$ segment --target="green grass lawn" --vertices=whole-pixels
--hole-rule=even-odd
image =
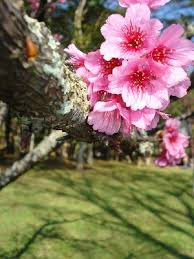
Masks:
[[[174,168],[160,169],[153,167],[137,167],[131,166],[126,163],[110,162],[98,162],[94,168],[79,172],[59,166],[55,167],[50,164],[40,166],[0,192],[0,258],[53,259],[103,259],[114,258],[119,259],[136,258],[147,259],[194,258],[194,199],[192,195],[192,175],[190,171]]]

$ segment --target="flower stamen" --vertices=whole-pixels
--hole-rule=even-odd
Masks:
[[[130,27],[124,27],[123,31],[125,40],[122,44],[121,42],[122,48],[126,51],[137,51],[143,47],[145,39],[146,34],[142,32],[140,28],[135,26],[135,28],[131,23]]]
[[[138,70],[133,73],[129,75],[129,79],[133,86],[137,87],[138,88],[144,88],[150,81],[154,79],[154,77],[150,71],[146,70]]]
[[[158,46],[158,47],[154,49],[151,53],[151,57],[152,57],[154,61],[162,63],[162,64],[166,63],[167,59],[170,58],[171,53],[172,55],[173,50],[164,46]]]

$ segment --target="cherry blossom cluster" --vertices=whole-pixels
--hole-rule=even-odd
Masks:
[[[168,165],[173,165],[180,164],[181,160],[186,156],[185,149],[189,144],[188,136],[187,136],[180,132],[180,123],[181,122],[176,119],[170,119],[166,121],[166,123],[165,128],[162,134],[162,142],[161,146],[162,150],[160,157],[155,161],[156,165],[163,167],[167,166]]]
[[[172,25],[163,30],[163,24],[157,19],[151,17],[151,10],[164,4],[170,0],[120,0],[120,5],[127,8],[125,16],[118,14],[110,15],[100,30],[105,40],[101,45],[100,49],[86,54],[78,50],[72,43],[65,51],[71,56],[67,62],[73,66],[78,76],[82,77],[88,87],[88,95],[92,109],[88,117],[88,123],[92,126],[94,130],[111,135],[120,132],[124,134],[129,134],[132,128],[139,130],[149,130],[156,127],[161,115],[165,120],[168,116],[164,112],[170,101],[170,97],[173,96],[180,98],[187,94],[187,90],[190,85],[190,81],[186,71],[188,66],[194,61],[194,44],[183,37],[184,31],[183,26],[176,24]]]

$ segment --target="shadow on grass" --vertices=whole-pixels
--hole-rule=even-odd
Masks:
[[[9,256],[6,254],[0,254],[0,258],[7,259],[17,259],[24,255],[28,250],[32,244],[36,242],[37,238],[50,239],[57,239],[71,244],[71,246],[80,251],[83,249],[84,243],[88,243],[92,248],[97,247],[104,250],[112,256],[111,258],[116,258],[106,244],[106,240],[84,239],[77,239],[70,236],[65,236],[52,230],[53,226],[62,225],[81,220],[85,221],[89,219],[93,223],[99,228],[105,229],[114,235],[118,233],[121,235],[128,236],[138,243],[146,244],[148,248],[140,254],[136,254],[135,250],[131,251],[129,246],[128,253],[124,256],[118,257],[123,259],[132,258],[156,258],[158,253],[165,254],[160,258],[168,258],[169,255],[178,258],[193,259],[193,254],[185,254],[177,244],[172,244],[171,240],[165,240],[155,233],[141,224],[139,214],[137,221],[131,220],[130,211],[136,208],[140,209],[136,213],[142,213],[142,222],[144,219],[144,213],[149,214],[152,219],[157,220],[157,224],[164,227],[168,231],[184,236],[194,242],[194,208],[192,204],[191,184],[183,176],[167,175],[157,172],[149,174],[142,170],[130,175],[123,172],[112,172],[108,175],[102,175],[96,170],[96,175],[92,176],[88,173],[83,175],[78,179],[75,179],[69,175],[52,173],[51,180],[61,186],[60,190],[53,190],[44,186],[38,191],[52,193],[58,197],[64,197],[86,202],[90,203],[99,209],[100,213],[95,214],[79,213],[80,217],[78,219],[70,220],[63,219],[59,220],[49,219],[45,219],[45,223],[35,230],[31,236],[13,255]],[[63,212],[58,210],[58,219]],[[114,246],[118,253],[121,248]],[[176,208],[175,203],[182,207]],[[64,205],[64,210],[68,207]],[[100,181],[97,179],[102,176]],[[120,251],[121,256],[124,253]],[[172,198],[172,202],[168,201]],[[63,213],[65,217],[65,211]]]
[[[37,239],[51,239],[55,240],[58,239],[62,241],[69,242],[77,249],[81,249],[78,244],[81,240],[74,238],[75,239],[71,238],[66,237],[66,238],[63,237],[55,231],[54,232],[54,227],[69,223],[73,223],[77,221],[84,220],[93,216],[87,214],[83,214],[80,218],[72,220],[65,220],[67,219],[53,221],[51,220],[45,221],[47,222],[43,224],[38,228],[36,229],[32,235],[24,244],[20,249],[12,255],[9,255],[5,253],[0,253],[0,258],[7,259],[18,259],[22,257],[28,250],[33,243],[35,243]],[[94,246],[98,246],[103,249],[105,249],[105,247],[92,240],[82,240],[82,242],[88,242],[92,244]]]

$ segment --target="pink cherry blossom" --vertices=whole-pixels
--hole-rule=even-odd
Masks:
[[[191,81],[189,79],[185,79],[187,80],[184,80],[177,84],[173,86],[169,89],[169,93],[171,96],[175,96],[179,98],[180,98],[184,97],[187,93],[188,88],[191,86]]]
[[[137,58],[148,52],[149,50],[153,49],[156,38],[163,26],[159,20],[155,19],[150,19],[150,9],[146,5],[142,4],[136,4],[130,6],[127,10],[125,17],[118,14],[114,14],[110,16],[107,20],[105,25],[101,29],[102,34],[105,38],[105,42],[101,46],[100,50],[106,60],[111,60],[109,59],[116,58],[131,59],[135,57]]]
[[[143,4],[147,4],[150,8],[155,9],[165,4],[171,0],[119,0],[119,4],[123,7],[127,7],[131,5],[132,4],[142,3]]]
[[[110,61],[106,61],[100,53],[100,52],[98,49],[97,51],[91,52],[86,56],[84,64],[87,69],[91,72],[91,76],[89,79],[90,82],[93,83],[93,91],[95,92],[103,90],[107,90],[108,82],[108,77],[112,72],[112,70],[116,67],[121,65],[122,63],[122,61],[116,58],[111,59]]]
[[[88,95],[90,103],[92,107],[96,104],[96,102],[105,100],[107,95],[107,92],[102,90],[98,91],[96,91],[96,88],[94,91],[94,84],[90,83],[88,83]]]
[[[122,106],[122,100],[120,103],[120,99],[113,97],[112,100],[104,102],[100,101],[95,104],[93,111],[89,114],[88,119],[88,123],[93,126],[93,129],[103,133],[106,133],[108,135],[112,135],[119,132],[121,130],[126,133],[130,131],[130,125],[129,120],[130,122],[129,116],[129,112],[126,108]]]
[[[40,4],[40,0],[27,0],[27,1],[30,5],[32,13],[30,14],[33,16],[35,16],[39,8]],[[54,1],[50,1],[46,6],[47,11],[53,11],[51,12],[55,11],[56,7],[57,2],[58,3],[62,3],[62,4],[66,2],[66,0],[52,0]]]
[[[110,75],[109,92],[116,94],[121,94],[124,102],[125,102],[127,107],[129,107],[133,110],[143,109],[145,107],[153,109],[162,109],[168,105],[169,101],[169,95],[168,91],[167,82],[164,83],[163,78],[164,71],[160,70],[153,66],[151,67],[149,63],[145,62],[147,61],[143,59],[136,61],[123,63],[122,67],[114,68],[112,77]]]
[[[68,63],[72,65],[76,69],[84,66],[85,58],[86,58],[86,54],[80,51],[74,44],[71,44],[67,47],[69,48],[64,49],[65,52],[69,54],[70,58],[67,62]]]
[[[144,130],[150,130],[156,126],[159,120],[159,116],[158,112],[154,109],[151,109],[145,108],[143,109],[134,111],[134,110],[129,109],[130,111],[130,121],[131,125],[135,126],[137,129]]]
[[[184,30],[182,26],[177,24],[173,24],[166,28],[163,32],[158,39],[156,44],[152,51],[150,52],[149,57],[154,61],[161,64],[165,64],[173,66],[184,66],[190,64],[194,61],[194,43],[188,40],[183,38],[182,35],[184,34]]]
[[[63,50],[71,57],[66,61],[67,64],[71,64],[74,68],[78,76],[82,77],[85,82],[88,82],[88,78],[90,77],[90,73],[86,68],[84,63],[87,55],[79,50],[74,44],[71,44],[68,46],[69,47]]]
[[[113,74],[109,76],[109,81],[108,92],[115,94],[121,94],[124,102],[125,102],[127,107],[131,107],[132,110],[142,109],[146,107],[153,109],[162,109],[166,108],[169,103],[169,98],[171,95],[179,97],[185,95],[190,84],[187,73],[182,68],[174,67],[166,68],[157,66],[156,67],[154,63],[150,63],[144,59],[139,59],[134,61],[128,62],[123,62],[123,65],[114,69]]]
[[[91,106],[94,106],[96,102],[102,100],[103,96],[107,94],[103,91],[107,88],[107,78],[108,74],[106,73],[105,66],[103,62],[103,58],[100,54],[99,51],[93,52],[86,54],[80,51],[74,44],[70,44],[64,51],[71,57],[65,62],[72,65],[75,70],[77,75],[81,77],[87,84],[88,88],[88,95],[90,102]]]

